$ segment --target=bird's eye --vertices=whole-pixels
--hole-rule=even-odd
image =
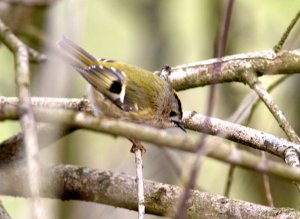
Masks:
[[[177,113],[173,111],[172,110],[169,114],[169,117],[172,117],[177,116]]]

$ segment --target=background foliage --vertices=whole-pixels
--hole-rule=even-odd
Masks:
[[[159,70],[165,63],[172,66],[212,58],[214,53],[214,45],[220,17],[226,1],[216,0],[182,0],[143,0],[112,1],[98,0],[83,1],[79,0],[61,0],[47,8],[42,7],[35,10],[33,14],[26,15],[31,18],[18,20],[22,30],[20,34],[25,42],[29,43],[38,49],[43,49],[48,56],[48,62],[40,66],[32,66],[33,74],[33,96],[83,97],[86,93],[86,82],[61,61],[59,56],[54,52],[53,48],[62,35],[66,35],[96,56],[119,60],[140,66],[150,70]],[[234,6],[225,55],[270,49],[274,46],[291,20],[299,9],[300,3],[295,1],[267,0],[263,1],[255,0],[250,1],[236,0]],[[135,175],[134,156],[129,151],[131,145],[127,140],[85,131],[77,131],[41,151],[44,163],[67,163],[107,170],[122,172]],[[54,218],[128,218],[136,217],[136,212],[95,204],[72,201],[66,202],[46,200],[49,205],[49,212],[54,211]],[[261,174],[237,168],[235,172],[230,197],[257,203],[266,204]],[[144,178],[172,184],[180,184],[174,169],[160,149],[146,145],[147,151],[144,157]],[[298,96],[299,90],[299,75],[293,75],[272,93],[274,99],[285,113],[291,123],[299,133],[300,129],[298,122],[300,105]],[[229,165],[207,158],[204,162],[197,182],[200,187],[212,193],[223,194],[226,183]],[[228,118],[238,106],[243,97],[249,92],[248,88],[240,84],[219,85],[217,99],[213,116],[224,119]],[[16,96],[14,81],[13,56],[2,45],[0,52],[0,95]],[[297,207],[300,202],[293,184],[271,177],[271,188],[275,206]],[[179,92],[185,110],[195,110],[204,114],[207,101],[207,87]],[[275,135],[284,136],[271,115],[264,106],[260,105],[254,116],[250,126]],[[25,218],[28,202],[21,198],[1,197],[12,218]],[[21,129],[16,121],[0,123],[0,141],[5,139]],[[287,49],[299,48],[299,26],[291,36],[287,45]],[[183,175],[187,175],[192,155],[175,152],[183,161]],[[262,78],[265,85],[271,83],[276,76]],[[39,31],[37,33],[26,27],[34,24]],[[157,218],[149,215],[145,218]]]

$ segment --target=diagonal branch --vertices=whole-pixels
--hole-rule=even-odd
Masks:
[[[0,219],[11,219],[11,218],[6,210],[0,200]]]
[[[287,136],[289,140],[298,144],[300,143],[300,139],[299,137],[286,118],[284,114],[275,103],[272,98],[271,96],[263,86],[261,82],[258,79],[255,73],[251,70],[242,73],[243,76],[245,81],[257,94],[260,98],[265,104],[271,113]],[[300,162],[298,153],[296,148],[291,147],[286,149],[284,153],[284,158],[287,164],[293,167],[300,167]],[[300,184],[296,184],[297,188],[300,193]]]
[[[292,127],[286,118],[283,112],[279,109],[278,105],[274,102],[271,96],[263,86],[261,82],[258,80],[256,75],[253,71],[249,70],[242,73],[243,76],[245,81],[256,93],[265,104],[276,120],[282,129],[291,141],[298,143],[300,142],[300,140],[294,129]]]
[[[282,48],[290,33],[297,22],[299,20],[300,16],[300,10],[299,10],[295,17],[293,19],[290,23],[288,27],[287,28],[279,41],[274,47],[273,49],[276,53],[280,51]]]

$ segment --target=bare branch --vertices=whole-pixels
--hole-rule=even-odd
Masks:
[[[285,42],[288,37],[288,36],[299,19],[300,17],[300,10],[299,10],[295,17],[291,22],[285,31],[280,40],[274,47],[275,48],[273,48],[276,53],[278,53],[282,48]]]
[[[0,200],[0,219],[11,219],[11,218],[6,210]]]
[[[195,188],[196,181],[202,162],[204,155],[205,157],[205,151],[203,150],[207,137],[205,133],[198,142],[197,148],[196,157],[193,163],[192,167],[190,171],[190,176],[188,181],[185,187],[185,190],[182,196],[183,197],[179,204],[178,212],[175,218],[178,219],[184,219],[186,214],[187,206],[188,201],[190,197],[190,190]],[[217,36],[217,44],[216,48],[215,57],[220,60],[220,58],[224,55],[224,51],[226,46],[228,33],[232,12],[233,5],[235,0],[229,0],[224,14],[222,17],[222,22],[220,22],[220,27],[219,36]],[[213,78],[214,80],[211,87],[210,86],[208,102],[207,106],[206,113],[208,119],[212,116],[216,98],[216,84],[219,80],[219,76],[222,63],[218,62],[213,69]]]
[[[294,74],[300,72],[300,52],[296,50],[292,51],[283,51],[277,54],[272,50],[244,54],[240,54],[224,57],[220,59],[213,59],[177,66],[172,68],[172,72],[169,78],[173,87],[177,90],[181,90],[208,85],[214,83],[213,69],[215,65],[221,62],[222,66],[218,75],[218,79],[217,83],[236,82],[240,82],[245,83],[240,73],[246,70],[251,70],[258,73],[258,76],[276,74]]]
[[[4,23],[0,19],[0,38],[7,47],[12,51],[15,56],[16,80],[20,103],[19,104],[20,121],[24,135],[24,141],[27,157],[27,164],[30,171],[28,177],[31,187],[31,193],[33,197],[33,204],[32,208],[33,218],[41,218],[42,207],[39,198],[39,191],[40,185],[39,178],[40,174],[39,167],[38,151],[39,151],[37,139],[36,127],[36,123],[33,114],[31,106],[30,94],[29,87],[30,82],[29,61],[29,56],[27,47],[16,37]]]
[[[31,48],[27,48],[28,50],[29,57],[29,61],[34,62],[32,63],[37,63],[46,61],[47,60],[47,56],[46,55],[39,52]]]
[[[138,205],[135,177],[108,171],[102,171],[94,169],[69,165],[58,165],[42,171],[45,175],[41,195],[45,197],[61,199],[62,200],[79,200],[100,203],[133,210],[137,210],[137,203]],[[300,217],[300,213],[294,209],[284,208],[273,208],[259,205],[243,201],[229,199],[222,196],[209,194],[205,192],[191,191],[191,201],[188,202],[187,218],[218,218],[270,218],[274,217],[283,218],[296,218]],[[145,200],[146,212],[150,214],[173,217],[177,210],[177,204],[182,193],[183,189],[179,187],[162,183],[145,180]],[[8,170],[0,169],[0,178],[11,179],[8,181],[1,181],[0,192],[1,194],[17,196],[28,196],[28,184],[26,180],[27,172],[22,165],[20,168]]]
[[[274,117],[278,123],[279,125],[286,134],[291,141],[298,143],[300,142],[300,140],[298,136],[295,131],[289,123],[284,115],[284,114],[274,102],[271,96],[263,86],[261,82],[256,77],[255,73],[250,70],[251,71],[246,71],[242,74],[245,79],[244,79],[247,83],[257,94],[260,98],[265,104]]]
[[[267,201],[269,206],[272,207],[274,207],[272,194],[271,192],[271,188],[269,178],[266,174],[263,174],[263,180],[264,188],[266,196]],[[261,156],[263,161],[266,162],[267,160],[265,153],[266,152],[261,151]]]
[[[205,123],[206,117],[200,114],[192,112],[184,112],[184,120],[186,127],[192,130],[203,132],[207,132],[211,135],[216,135],[219,137],[225,138],[246,145],[250,146],[257,149],[266,151],[273,154],[283,158],[285,151],[288,147],[295,147],[299,153],[300,145],[286,140],[251,128],[221,120],[215,118],[211,118],[209,123]]]
[[[36,109],[36,113],[38,118],[42,121],[61,123],[73,128],[81,128],[108,133],[114,135],[118,135],[142,140],[160,145],[164,145],[172,148],[191,152],[195,152],[198,139],[191,135],[187,135],[182,133],[172,134],[165,130],[158,130],[154,128],[144,126],[106,118],[102,118],[98,119],[92,116],[87,115],[83,113],[79,113],[63,110]],[[196,113],[184,112],[184,119],[186,127],[198,131],[206,130],[210,134],[244,143],[258,149],[267,151],[283,158],[286,150],[290,147],[300,147],[299,145],[266,133],[228,122],[213,118],[210,118],[210,125],[204,124],[205,116]],[[258,171],[276,175],[286,179],[300,181],[300,171],[294,168],[288,167],[287,165],[269,161],[265,163],[258,157],[247,152],[229,147],[222,141],[217,141],[217,139],[208,139],[208,144],[204,149],[209,156],[219,160],[237,165]],[[18,113],[15,105],[6,103],[0,103],[0,119],[18,119]],[[0,146],[0,154],[10,150],[10,144],[1,143]],[[11,154],[14,155],[13,150],[21,151],[20,145],[16,145],[17,149],[12,150]],[[63,103],[62,105],[72,107],[78,108],[78,106]],[[56,105],[53,98],[51,100],[52,104]],[[81,106],[85,108],[91,108],[88,106]],[[64,102],[59,99],[57,102]],[[78,98],[78,103],[82,103]],[[212,147],[210,145],[218,145]],[[76,99],[72,101],[75,103]]]
[[[88,100],[83,98],[82,99],[74,98],[61,98],[41,97],[32,97],[31,100],[32,105],[36,106],[37,107],[43,107],[53,109],[68,109],[76,111],[83,111],[91,114],[92,112],[92,107]],[[7,104],[17,106],[19,105],[19,99],[15,97],[8,97],[0,96],[0,104],[3,105]]]
[[[238,124],[239,123],[247,118],[245,117],[248,117],[245,123],[243,124],[249,124],[253,116],[255,110],[260,102],[261,99],[254,93],[250,94],[248,97],[252,99],[248,106],[248,112],[243,115],[243,116],[244,117],[240,116]],[[292,75],[283,75],[268,87],[267,90],[269,93],[279,85],[282,83]],[[239,111],[241,115],[242,113],[243,108],[242,108],[237,112],[238,115]],[[249,96],[251,95],[251,97]]]
[[[244,79],[249,86],[255,91],[260,98],[265,104],[279,125],[291,141],[299,144],[300,143],[300,139],[296,132],[292,127],[286,118],[284,114],[275,103],[272,98],[270,94],[265,89],[262,84],[258,79],[256,75],[253,71],[249,70],[250,71],[244,71],[242,74],[245,79]],[[299,157],[296,151],[298,149],[294,148],[290,148],[285,151],[285,156],[289,155],[287,156],[289,157],[285,157],[285,161],[291,166],[296,167],[300,167],[300,164]],[[299,191],[300,193],[300,184],[296,184]]]
[[[142,154],[142,150],[140,149],[136,149],[134,153],[135,153],[136,172],[136,178],[138,194],[138,219],[143,219],[145,214],[145,206],[144,187],[144,182],[143,173]]]
[[[224,192],[224,196],[229,197],[230,192],[233,180],[234,172],[236,168],[236,166],[234,165],[230,165],[230,166],[227,177],[226,184]]]
[[[119,120],[110,119],[105,117],[98,118],[82,113],[77,113],[72,111],[62,110],[55,110],[38,108],[34,110],[38,120],[46,122],[51,122],[60,123],[79,128],[84,128],[96,131],[100,131],[114,135],[121,135],[163,145],[174,145],[171,147],[176,147],[187,151],[194,150],[194,141],[197,139],[182,133],[177,133],[176,136],[170,135],[167,130],[160,130],[150,127],[131,123]],[[250,146],[257,149],[263,150],[283,158],[286,149],[293,146],[299,153],[300,149],[300,145],[272,135],[250,128],[213,118],[209,118],[210,123],[207,123],[207,117],[193,112],[184,112],[184,120],[186,127],[192,130],[198,131],[224,138]],[[0,120],[9,119],[18,119],[19,116],[17,107],[9,104],[0,104]],[[170,144],[170,141],[175,142]]]

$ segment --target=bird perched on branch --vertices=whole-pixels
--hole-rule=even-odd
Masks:
[[[110,117],[140,124],[161,128],[178,127],[185,131],[182,119],[182,109],[181,102],[177,94],[172,88],[165,74],[160,77],[151,72],[135,66],[116,61],[94,57],[75,43],[65,37],[58,43],[60,51],[67,59],[70,65],[88,82],[89,86],[88,97],[93,106],[95,116],[104,115]],[[138,140],[130,139],[134,144],[138,144]],[[169,68],[165,68],[164,72],[169,71]]]

